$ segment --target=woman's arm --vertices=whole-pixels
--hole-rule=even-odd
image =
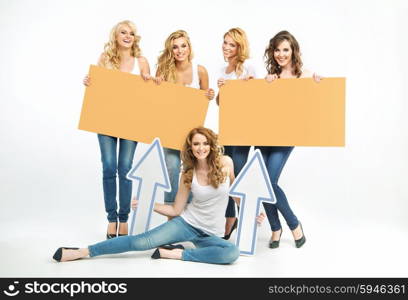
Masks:
[[[163,80],[164,82],[164,78],[163,77],[158,70],[156,70],[156,74],[155,77],[152,78],[153,80],[156,84],[160,84]]]
[[[170,205],[155,203],[154,210],[156,212],[162,215],[169,217],[174,217],[180,215],[184,209],[186,205],[190,190],[184,183],[184,174],[182,174],[181,178],[180,176],[179,188],[177,192],[174,204]]]
[[[225,86],[226,80],[224,78],[219,78],[217,81],[217,85],[219,90],[224,84]],[[219,91],[216,98],[216,102],[218,106],[219,104]]]
[[[303,70],[301,75],[300,78],[313,78],[316,83],[320,82],[323,78],[323,77],[317,74],[310,71],[310,70],[304,69],[306,70]]]
[[[207,71],[204,66],[198,65],[198,69],[199,81],[200,89],[205,90],[207,90],[209,87],[209,79]]]
[[[97,65],[101,67],[102,67],[104,66],[105,54],[103,53],[102,52],[98,60]]]
[[[148,80],[151,79],[150,72],[150,67],[148,62],[146,58],[142,56],[141,55],[138,59],[139,64],[140,68],[140,72],[141,76],[144,80]]]
[[[214,97],[214,90],[209,88],[209,79],[207,70],[203,67],[204,66],[198,65],[198,69],[199,81],[200,89],[206,91],[206,94],[205,94],[208,99],[208,100],[212,100]]]
[[[102,53],[99,58],[97,64],[99,67],[103,67],[104,55],[104,53]],[[88,87],[90,84],[90,78],[88,74],[87,74],[83,80],[83,84]]]
[[[224,157],[223,155],[222,161],[223,167],[227,169],[228,171],[229,176],[230,180],[230,186],[235,181],[234,166],[233,161],[230,157],[225,155]],[[240,203],[240,198],[236,197],[232,197],[239,207]]]

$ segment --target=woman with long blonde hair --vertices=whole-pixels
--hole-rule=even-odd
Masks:
[[[114,237],[128,234],[128,227],[127,223],[130,206],[132,186],[132,182],[126,178],[126,176],[132,165],[133,158],[137,142],[116,137],[98,134],[98,139],[100,148],[103,171],[103,185],[105,209],[107,214],[108,224],[106,238],[109,239]],[[136,33],[136,26],[130,21],[126,20],[118,23],[113,27],[110,33],[109,40],[105,45],[103,53],[99,56],[98,66],[130,73],[140,75],[146,80],[150,79],[150,69],[147,59],[141,55],[141,51],[139,45],[140,37]],[[118,173],[119,179],[119,211],[117,207],[116,195],[117,186],[116,179]],[[85,86],[89,86],[92,82],[88,75],[83,81]],[[119,149],[116,148],[119,142]]]
[[[156,78],[154,79],[158,84],[162,81],[170,82],[188,87],[204,90],[206,97],[211,101],[214,97],[214,90],[209,88],[209,80],[206,68],[193,62],[193,53],[191,41],[186,31],[182,30],[177,30],[169,35],[165,42],[164,49],[158,59],[157,65]],[[172,191],[165,194],[164,198],[165,204],[172,204],[175,200],[175,196],[178,188],[180,169],[180,151],[172,149],[166,148],[164,150],[166,163],[168,170]]]
[[[239,249],[233,244],[221,238],[224,233],[224,215],[228,202],[228,194],[230,186],[234,180],[233,162],[230,157],[222,155],[222,149],[218,144],[217,135],[208,128],[199,127],[191,130],[186,137],[181,155],[183,162],[183,169],[175,201],[172,205],[154,203],[154,210],[158,213],[173,219],[161,225],[144,233],[134,236],[124,236],[108,240],[83,248],[58,248],[53,257],[58,262],[75,260],[88,256],[92,257],[107,254],[113,254],[131,251],[142,251],[158,247],[154,252],[151,257],[155,259],[160,258],[166,258],[217,264],[232,264],[239,256]],[[175,245],[171,244],[190,240],[196,248],[186,249],[181,244]],[[191,190],[193,197],[191,203],[186,203]],[[138,202],[136,198],[132,202],[132,208],[136,208]],[[256,220],[259,224],[263,218],[258,216]]]
[[[218,87],[220,88],[226,84],[228,80],[234,80],[239,79],[248,80],[256,77],[255,68],[250,64],[248,64],[247,60],[250,56],[248,37],[243,29],[236,27],[229,30],[224,34],[222,48],[224,59],[228,64],[222,67],[219,73],[219,78],[217,82]],[[246,162],[250,146],[232,146],[224,145],[225,150],[225,154],[233,158],[235,169],[235,174],[238,174],[241,170]],[[226,219],[225,234],[224,238],[229,239],[234,229],[237,229],[237,221],[235,209],[235,203],[231,197],[225,215]],[[219,96],[217,96],[217,104],[219,104]]]

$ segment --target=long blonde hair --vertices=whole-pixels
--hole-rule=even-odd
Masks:
[[[118,52],[118,48],[116,40],[116,36],[119,30],[122,25],[126,25],[130,27],[134,34],[134,42],[131,49],[131,56],[138,58],[142,54],[139,46],[139,42],[141,38],[140,36],[136,35],[136,27],[134,23],[128,20],[124,20],[116,24],[112,29],[110,33],[109,41],[105,44],[101,64],[103,67],[111,69],[119,69],[120,65],[120,56]]]
[[[188,61],[191,62],[193,55],[190,39],[186,31],[182,30],[177,30],[169,35],[165,42],[165,47],[161,54],[158,58],[157,69],[157,74],[163,77],[165,81],[173,82],[173,83],[177,82],[177,76],[176,71],[175,58],[173,52],[173,48],[174,40],[180,38],[184,38],[188,44],[190,52],[188,57]]]
[[[216,133],[209,129],[202,127],[198,127],[193,129],[189,132],[187,136],[181,153],[182,165],[182,172],[184,176],[184,184],[190,188],[191,186],[193,176],[193,172],[197,162],[197,160],[192,151],[192,141],[193,137],[197,134],[201,134],[205,136],[210,147],[210,152],[207,157],[207,164],[209,165],[208,180],[211,185],[216,189],[221,183],[225,181],[226,175],[222,171],[222,167],[221,158],[223,154],[223,147],[218,144],[218,137]]]
[[[250,54],[249,51],[249,44],[245,31],[240,28],[236,27],[231,29],[227,32],[224,35],[224,40],[227,35],[231,37],[237,45],[238,46],[237,53],[237,63],[235,71],[238,77],[243,73],[243,65],[246,59],[248,59]]]

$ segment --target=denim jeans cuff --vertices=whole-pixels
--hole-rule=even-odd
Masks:
[[[119,222],[123,223],[127,223],[128,221],[128,215],[124,216],[119,216]]]
[[[296,224],[295,222],[295,225],[289,224],[291,225],[288,224],[289,227],[291,231],[294,230],[299,226],[300,222],[298,220]]]
[[[96,253],[94,251],[93,246],[89,245],[91,246],[88,246],[89,254],[90,257],[92,257],[96,256]]]
[[[184,251],[183,249],[181,260],[186,261],[191,261],[191,258],[190,260],[188,252],[190,251],[189,249],[185,249]]]

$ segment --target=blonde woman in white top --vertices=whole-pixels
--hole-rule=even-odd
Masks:
[[[178,30],[170,34],[166,40],[164,49],[158,59],[155,82],[159,84],[162,81],[170,82],[188,87],[204,90],[206,97],[211,101],[214,97],[214,90],[209,88],[209,83],[208,72],[204,66],[193,63],[193,52],[190,39],[186,31],[182,30]],[[179,179],[181,161],[180,160],[180,151],[172,149],[165,148],[164,151],[166,163],[168,169],[172,191],[164,194],[164,202],[169,205],[173,203],[177,192]]]
[[[97,134],[100,147],[103,170],[103,185],[105,209],[107,213],[108,225],[106,237],[109,239],[114,237],[128,234],[128,227],[127,223],[130,206],[132,186],[132,182],[125,177],[132,165],[133,157],[137,142],[101,134]],[[147,59],[141,55],[141,51],[139,45],[140,37],[136,33],[136,26],[130,21],[125,20],[120,22],[113,27],[111,31],[109,41],[105,44],[104,51],[100,56],[97,65],[102,67],[140,75],[146,80],[150,79],[150,69]],[[116,195],[117,185],[116,181],[117,173],[119,178],[119,211],[117,206]],[[84,86],[88,86],[92,83],[90,77],[86,76],[83,81]],[[119,149],[116,148],[119,143]]]
[[[255,68],[246,62],[249,57],[249,43],[245,31],[240,28],[233,28],[225,32],[222,47],[224,59],[227,63],[220,71],[220,76],[217,82],[219,88],[228,83],[227,80],[234,80],[239,79],[248,80],[256,77]],[[246,162],[250,146],[232,146],[224,145],[226,155],[230,156],[234,162],[234,171],[237,175],[241,170]],[[226,220],[224,239],[229,239],[234,229],[237,228],[237,221],[234,202],[231,197],[225,214]],[[217,104],[219,104],[219,94],[217,97]]]

